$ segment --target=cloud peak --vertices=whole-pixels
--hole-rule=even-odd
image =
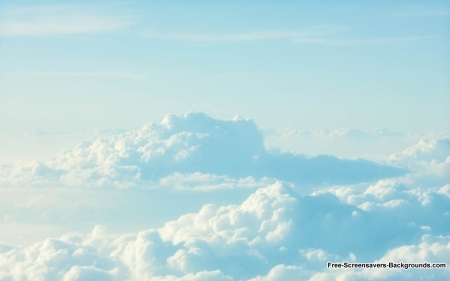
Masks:
[[[139,130],[83,141],[74,148],[61,153],[46,161],[22,168],[16,172],[11,171],[6,183],[55,184],[129,187],[134,186],[150,186],[175,173],[188,174],[198,173],[216,175],[226,175],[232,178],[246,178],[250,176],[256,178],[269,177],[302,185],[346,184],[362,182],[403,175],[405,170],[361,159],[357,160],[340,159],[329,155],[310,157],[290,153],[274,154],[265,150],[263,135],[253,120],[238,117],[231,120],[216,120],[202,113],[192,112],[178,115],[168,114],[160,124],[150,123]]]

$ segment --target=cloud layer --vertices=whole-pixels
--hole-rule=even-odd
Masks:
[[[407,170],[379,164],[362,159],[348,160],[326,155],[310,157],[288,153],[270,153],[265,150],[262,134],[252,120],[238,117],[228,121],[216,120],[202,113],[188,113],[183,115],[167,115],[160,124],[149,123],[139,130],[107,136],[81,142],[75,148],[65,151],[46,161],[33,163],[8,172],[3,175],[3,183],[15,185],[37,185],[60,184],[71,186],[114,186],[122,188],[137,186],[149,186],[158,185],[159,181],[174,174],[191,174],[196,173],[226,176],[237,179],[250,177],[257,178],[269,177],[302,185],[347,184],[371,181],[405,174]]]
[[[105,226],[97,225],[91,233],[76,232],[22,246],[0,243],[0,281],[22,280],[62,281],[91,280],[143,281],[170,280],[251,280],[441,280],[450,278],[450,269],[326,269],[327,262],[401,263],[450,263],[450,220],[449,139],[422,140],[409,148],[391,155],[383,165],[365,160],[348,160],[330,156],[309,157],[290,153],[269,152],[265,149],[262,135],[253,121],[239,117],[226,121],[216,120],[201,113],[189,113],[182,115],[167,115],[160,124],[149,123],[140,130],[101,135],[79,143],[75,148],[61,152],[51,159],[12,169],[2,169],[1,205],[0,214],[3,223],[14,228],[14,222],[30,227],[39,222],[47,222],[47,226],[61,226],[68,221],[76,231],[101,221],[122,220],[135,221],[134,230],[110,233]],[[155,220],[160,219],[158,226],[149,226],[148,220]],[[96,189],[83,187],[118,187]]]
[[[412,269],[408,271],[391,269],[381,270],[323,270],[327,262],[410,262],[449,263],[450,245],[449,211],[450,199],[447,188],[428,195],[428,203],[415,205],[416,212],[425,212],[433,216],[441,215],[438,228],[431,222],[424,228],[422,219],[412,214],[408,216],[402,204],[385,204],[373,209],[343,203],[334,195],[326,193],[300,197],[290,188],[279,182],[264,188],[260,188],[239,205],[217,206],[210,204],[204,205],[199,212],[184,215],[158,229],[150,229],[133,234],[118,236],[109,234],[104,227],[98,226],[88,235],[66,235],[57,239],[47,239],[34,245],[24,248],[2,245],[0,256],[0,280],[193,280],[335,280],[339,278],[346,280],[418,280],[422,277],[437,281],[450,276],[448,269],[421,270]],[[366,200],[376,201],[384,198],[381,191],[385,183],[381,182],[378,186],[371,186],[364,192]],[[413,205],[415,200],[420,202],[424,194],[413,194],[409,200]]]

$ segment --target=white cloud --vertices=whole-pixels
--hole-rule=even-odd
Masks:
[[[293,280],[378,279],[384,278],[414,280],[436,272],[432,277],[438,280],[449,275],[448,271],[388,271],[378,272],[362,270],[342,271],[323,270],[327,261],[401,261],[402,255],[408,255],[407,262],[447,262],[450,212],[449,183],[425,187],[419,175],[426,172],[443,181],[446,177],[423,167],[446,164],[447,141],[425,141],[392,156],[391,161],[409,167],[413,173],[408,176],[342,186],[320,186],[321,181],[335,169],[351,169],[362,166],[358,173],[378,171],[381,166],[373,162],[344,160],[330,156],[311,157],[266,152],[262,135],[252,120],[237,118],[227,121],[216,120],[200,113],[190,113],[183,115],[169,115],[159,124],[150,123],[140,130],[101,135],[80,143],[74,148],[63,152],[48,160],[20,167],[16,170],[3,170],[2,207],[0,213],[4,223],[11,226],[26,219],[36,222],[61,222],[70,207],[84,223],[97,219],[93,208],[102,208],[100,201],[107,201],[118,216],[139,222],[138,213],[147,212],[160,216],[161,208],[149,197],[157,197],[157,191],[167,190],[185,197],[183,202],[191,202],[196,190],[207,190],[232,196],[239,190],[257,189],[241,204],[222,205],[206,204],[197,212],[186,212],[175,220],[165,222],[162,227],[144,230],[134,234],[112,235],[99,225],[88,235],[74,234],[42,241],[30,246],[20,247],[0,245],[0,280],[126,280],[135,281],[158,280]],[[291,179],[298,174],[316,179],[318,190],[309,196],[300,197],[301,185],[279,182],[274,183],[275,178]],[[61,187],[62,182],[70,186],[133,186],[164,187],[157,189],[90,189]],[[139,204],[148,205],[146,209],[132,209]],[[161,197],[161,204],[170,205],[166,197]],[[344,130],[335,134],[337,138],[348,133]],[[71,224],[80,223],[65,217]],[[20,187],[29,183],[32,188]],[[261,175],[275,175],[272,179]]]
[[[79,143],[75,148],[65,151],[46,161],[36,162],[7,171],[2,176],[5,185],[58,185],[126,188],[140,186],[155,186],[162,178],[164,183],[170,182],[170,177],[178,177],[174,173],[194,175],[185,177],[198,177],[199,173],[204,174],[225,175],[236,180],[237,185],[241,185],[249,176],[257,179],[266,177],[308,185],[317,184],[350,183],[373,180],[385,177],[390,177],[405,174],[404,170],[363,160],[347,160],[329,156],[308,157],[289,153],[279,154],[268,153],[265,148],[262,134],[252,120],[241,118],[225,121],[214,119],[202,113],[190,113],[182,115],[167,115],[160,125],[152,123],[145,125],[142,129],[88,140]]]
[[[162,33],[152,30],[144,32],[142,36],[149,38],[157,38],[161,39],[185,41],[202,42],[233,42],[246,41],[263,40],[286,39],[296,40],[294,39],[299,38],[332,34],[341,32],[346,29],[344,26],[336,25],[319,25],[307,28],[301,31],[270,31],[254,32],[231,34],[226,35],[210,34],[186,33]]]
[[[148,30],[142,33],[143,37],[154,39],[175,40],[179,41],[202,42],[237,42],[263,40],[271,40],[288,39],[297,44],[321,44],[347,46],[350,45],[385,44],[394,44],[418,41],[426,39],[430,37],[418,36],[387,38],[367,38],[363,39],[359,38],[350,39],[344,38],[336,38],[336,35],[341,33],[349,28],[339,25],[320,25],[307,28],[300,31],[265,31],[230,34],[211,34],[189,33],[163,33],[153,30]],[[335,35],[332,37],[329,35]]]
[[[411,280],[425,278],[440,280],[449,276],[449,270],[387,270],[383,271],[363,270],[324,270],[327,261],[430,262],[449,263],[450,239],[447,218],[443,217],[442,211],[449,210],[449,198],[445,194],[446,188],[429,195],[430,202],[426,204],[416,204],[413,199],[423,196],[408,192],[387,182],[382,182],[359,193],[363,198],[385,202],[400,197],[414,205],[416,212],[407,217],[402,210],[390,208],[362,210],[356,207],[342,203],[332,194],[316,194],[312,196],[300,197],[289,187],[280,183],[258,189],[240,205],[217,206],[210,204],[204,206],[199,212],[186,214],[173,221],[168,222],[162,227],[119,236],[109,234],[104,227],[97,226],[90,235],[66,235],[58,239],[47,239],[34,245],[22,248],[3,245],[0,252],[0,275],[5,280],[86,280],[90,279],[143,281],[150,280],[281,280],[340,280],[366,279]],[[350,200],[351,192],[336,193],[343,199]],[[428,228],[420,227],[422,220],[427,222]]]
[[[73,266],[64,276],[63,281],[109,281],[118,280],[117,275],[118,270],[107,271],[97,268],[93,266]]]
[[[0,24],[0,35],[5,36],[46,36],[76,34],[91,34],[105,32],[113,32],[124,28],[132,24],[130,18],[125,17],[111,16],[93,13],[88,6],[63,5],[59,6],[30,7],[25,9],[10,8],[4,12]]]
[[[203,271],[193,274],[195,273],[190,273],[180,277],[175,276],[171,275],[162,276],[158,276],[147,279],[147,280],[152,281],[207,281],[211,280],[224,281],[233,281],[234,279],[228,276],[226,276],[219,270],[215,270],[213,271]]]
[[[40,77],[77,77],[84,78],[88,77],[99,78],[109,78],[132,79],[144,79],[147,75],[143,73],[128,71],[114,71],[92,72],[34,72],[28,72],[21,71],[17,72],[13,72],[9,75],[17,76]]]
[[[345,269],[327,270],[324,272],[317,273],[311,277],[310,281],[345,280],[427,280],[445,280],[449,278],[450,274],[450,269],[448,267],[436,269],[420,269],[410,268],[406,270],[403,268],[393,269],[395,268],[377,269]],[[446,262],[447,266],[450,262],[450,236],[443,237],[439,236],[424,235],[421,242],[415,245],[406,245],[392,249],[385,254],[381,259],[374,261],[374,263],[416,263],[437,263],[441,264]]]
[[[398,161],[403,161],[405,162],[410,160],[431,162],[435,161],[439,163],[445,162],[450,155],[450,139],[440,139],[426,140],[422,139],[417,144],[410,147],[406,149],[401,152],[396,153],[391,156],[392,159]]]
[[[412,42],[420,41],[424,40],[429,39],[429,37],[421,36],[413,36],[411,37],[384,38],[353,39],[339,39],[317,38],[297,38],[293,40],[295,43],[302,44],[322,44],[342,46],[367,45],[371,45],[376,44],[374,45],[385,44],[396,44]]]
[[[421,140],[417,144],[390,156],[393,163],[406,166],[414,172],[404,177],[403,181],[408,184],[426,187],[440,187],[446,184],[450,183],[450,138],[442,138],[444,139]]]
[[[222,176],[211,174],[204,174],[197,172],[190,174],[181,174],[177,172],[166,177],[160,179],[158,185],[162,187],[173,188],[180,190],[213,190],[224,189],[247,188],[258,188],[266,186],[270,183],[276,182],[272,179],[264,178],[257,180],[250,176],[245,178],[235,179],[226,176]]]
[[[23,249],[15,248],[5,252],[0,255],[0,277],[13,280],[46,280],[50,281],[57,280],[73,281],[78,280],[121,280],[121,270],[117,267],[115,262],[107,257],[100,254],[95,247],[84,244],[82,238],[75,236],[65,236],[60,239],[48,239],[29,247]]]
[[[274,267],[270,271],[266,276],[258,276],[249,280],[250,281],[270,281],[283,280],[290,281],[307,280],[312,273],[304,268],[300,266],[289,265],[287,266],[282,264]]]
[[[199,34],[169,34],[162,36],[166,39],[178,40],[187,41],[194,41],[217,42],[229,42],[240,41],[263,40],[267,40],[289,38],[293,38],[306,35],[304,32],[257,32],[255,33],[250,33],[227,35]]]

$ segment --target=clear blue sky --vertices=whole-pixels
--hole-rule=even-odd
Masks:
[[[393,131],[412,132],[425,132],[433,130],[449,130],[450,87],[449,32],[450,7],[446,1],[299,1],[126,1],[119,2],[99,1],[1,1],[0,13],[0,131],[28,130],[35,128],[47,130],[106,128],[110,127],[137,128],[150,121],[160,121],[166,113],[183,113],[191,110],[204,112],[216,118],[230,118],[237,114],[253,119],[263,128],[303,127],[312,129],[350,127],[368,128],[385,127]]]

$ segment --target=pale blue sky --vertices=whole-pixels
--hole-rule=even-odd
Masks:
[[[26,131],[35,128],[48,130],[108,128],[112,127],[137,128],[150,121],[160,121],[166,113],[183,113],[191,110],[204,112],[216,118],[230,118],[237,114],[253,119],[263,128],[301,127],[310,129],[352,127],[367,129],[385,127],[392,131],[424,133],[430,131],[448,130],[450,98],[449,30],[450,6],[443,1],[379,1],[367,3],[356,1],[335,2],[257,1],[229,1],[222,3],[208,1],[122,2],[58,1],[2,1],[0,19],[0,131]]]

